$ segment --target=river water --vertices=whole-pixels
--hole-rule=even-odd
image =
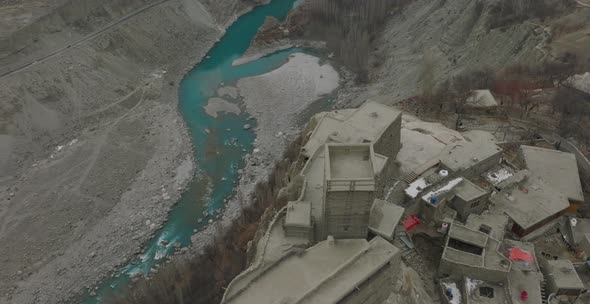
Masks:
[[[190,245],[192,234],[205,226],[224,205],[224,200],[230,197],[239,178],[237,171],[243,166],[243,156],[252,151],[255,134],[250,130],[242,129],[245,124],[254,125],[253,121],[249,120],[247,114],[222,114],[216,118],[207,115],[203,108],[219,87],[234,84],[241,78],[264,74],[284,64],[290,54],[303,51],[295,48],[281,51],[240,66],[232,66],[232,62],[244,54],[267,16],[274,16],[282,21],[295,4],[296,0],[274,0],[269,4],[257,7],[241,17],[227,29],[225,34],[200,63],[187,73],[180,84],[179,93],[179,108],[190,131],[194,147],[197,172],[178,202],[172,210],[164,226],[148,244],[140,261],[131,263],[122,268],[114,278],[107,280],[100,285],[95,297],[88,296],[82,303],[87,304],[100,303],[104,297],[119,291],[121,286],[128,285],[130,277],[138,273],[146,274],[153,267],[174,252],[174,243],[180,243],[183,247]],[[162,245],[162,240],[168,241],[167,245]]]

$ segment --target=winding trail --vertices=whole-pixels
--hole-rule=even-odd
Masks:
[[[0,74],[0,79],[2,78],[24,70],[36,64],[41,63],[51,58],[56,56],[69,49],[96,37],[97,36],[125,22],[131,18],[148,10],[172,0],[162,0],[157,2],[144,6],[116,20],[109,23],[100,29],[81,38],[63,47],[34,60],[27,63],[23,64],[16,68],[6,72]]]

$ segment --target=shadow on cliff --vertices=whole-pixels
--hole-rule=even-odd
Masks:
[[[163,265],[147,279],[142,279],[124,291],[118,296],[106,300],[105,303],[114,304],[184,304],[219,303],[226,287],[230,281],[247,267],[248,255],[248,243],[253,240],[258,232],[263,231],[276,211],[283,207],[287,202],[286,198],[277,199],[281,187],[287,186],[289,173],[296,162],[302,143],[301,135],[290,143],[283,156],[283,160],[277,163],[266,181],[257,184],[254,192],[249,199],[252,203],[242,211],[241,217],[220,235],[215,236],[213,244],[205,249],[203,253],[189,259],[179,258]]]

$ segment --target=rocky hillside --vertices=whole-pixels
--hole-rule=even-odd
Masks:
[[[371,72],[369,86],[354,90],[346,101],[358,104],[368,96],[387,95],[396,100],[418,95],[422,82],[421,75],[426,65],[431,65],[434,79],[440,83],[466,69],[475,69],[487,66],[497,69],[517,62],[524,63],[532,63],[542,58],[543,54],[535,47],[544,40],[543,33],[535,32],[536,26],[526,21],[518,20],[511,20],[498,24],[497,1],[476,1],[464,0],[448,1],[440,0],[434,1],[419,0],[411,2],[400,11],[396,12],[388,18],[382,33],[373,43],[373,50],[370,60]]]
[[[164,219],[168,209],[178,196],[193,169],[190,140],[177,109],[177,85],[185,70],[195,64],[222,34],[223,28],[256,2],[237,0],[204,1],[192,0],[137,0],[115,1],[76,0],[72,1],[57,1],[43,10],[43,14],[2,32],[0,36],[0,92],[0,241],[11,246],[3,246],[0,251],[0,303],[61,303],[67,298],[84,290],[133,255]],[[14,9],[15,14],[27,14],[26,6],[35,0],[20,0],[0,4],[0,9]]]

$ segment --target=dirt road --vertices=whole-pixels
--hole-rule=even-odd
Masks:
[[[49,53],[33,61],[31,61],[9,71],[4,72],[0,74],[0,78],[19,72],[28,68],[36,64],[39,64],[53,57],[58,55],[67,50],[91,39],[92,39],[106,31],[110,30],[128,20],[152,8],[172,0],[161,0],[161,1],[147,5],[136,10],[117,20],[111,22],[99,30],[98,30],[59,49]]]

